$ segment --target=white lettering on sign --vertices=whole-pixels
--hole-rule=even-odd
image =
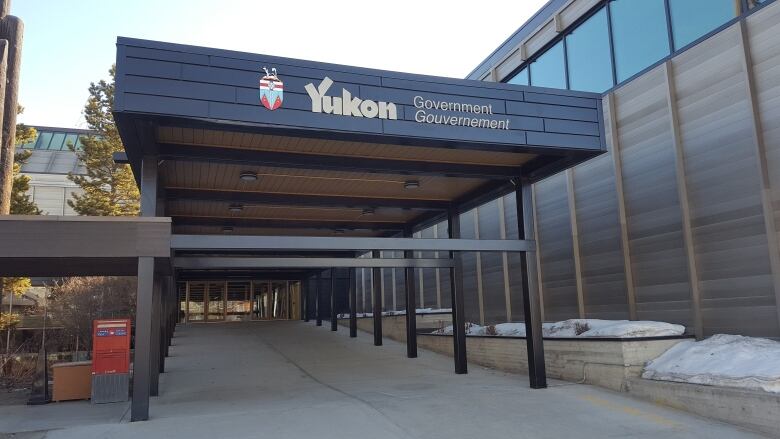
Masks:
[[[462,112],[483,115],[493,115],[492,104],[484,105],[479,105],[457,102],[436,101],[424,98],[420,96],[414,96],[413,101],[414,106],[418,109],[415,114],[414,120],[419,123],[438,124],[479,128],[499,129],[508,130],[510,119],[499,120],[490,118],[482,118],[467,116],[436,114],[430,113],[425,110],[432,110]]]
[[[310,83],[304,86],[312,102],[312,112],[358,117],[375,118],[397,120],[397,109],[395,104],[381,101],[377,102],[370,100],[363,100],[357,97],[353,97],[348,90],[342,88],[342,97],[327,96],[326,93],[332,85],[333,81],[329,77],[325,77],[321,83],[315,88],[314,84]]]

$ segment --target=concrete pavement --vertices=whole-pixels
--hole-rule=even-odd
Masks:
[[[738,428],[633,399],[624,395],[591,386],[552,381],[550,389],[529,390],[526,376],[505,374],[470,365],[469,375],[455,375],[451,358],[421,350],[418,359],[405,359],[405,345],[385,339],[383,347],[373,347],[371,334],[359,333],[358,339],[350,339],[343,327],[336,333],[310,323],[292,321],[179,326],[165,373],[161,377],[161,397],[152,398],[150,422],[128,423],[123,405],[99,406],[60,404],[39,408],[55,413],[57,408],[82,413],[80,421],[73,413],[65,425],[41,419],[37,407],[13,408],[12,413],[0,406],[0,431],[47,430],[27,437],[66,438],[256,438],[394,438],[602,438],[606,437],[659,438],[761,438]],[[28,421],[10,421],[7,417],[28,416]]]

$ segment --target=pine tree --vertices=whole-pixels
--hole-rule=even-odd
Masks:
[[[29,151],[22,151],[16,153],[14,157],[12,190],[10,203],[10,214],[25,215],[40,215],[42,212],[32,200],[28,194],[30,178],[21,173],[22,166],[29,158],[33,154]],[[37,133],[35,129],[21,124],[17,124],[15,135],[15,144],[20,145],[31,142],[36,139]],[[24,110],[22,106],[18,106],[17,114],[22,114]]]
[[[82,150],[77,150],[71,146],[86,168],[86,175],[69,174],[68,178],[75,183],[84,191],[81,195],[76,194],[67,202],[79,215],[104,216],[136,216],[139,211],[139,192],[129,165],[114,163],[113,152],[123,152],[124,148],[112,115],[114,100],[115,78],[115,65],[109,70],[111,81],[102,80],[89,86],[89,97],[84,109],[84,114],[88,127],[97,134],[81,138]]]

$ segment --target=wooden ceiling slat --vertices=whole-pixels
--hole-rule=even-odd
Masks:
[[[449,163],[512,166],[519,166],[531,159],[535,155],[487,151],[450,149],[400,145],[384,145],[323,139],[310,139],[251,134],[247,141],[234,141],[240,133],[214,130],[204,130],[203,142],[187,142],[181,128],[177,128],[178,131],[170,132],[168,127],[160,127],[158,131],[158,140],[162,143],[192,144],[205,146],[246,148],[270,151],[305,152],[339,156],[346,155],[357,157],[425,161]],[[193,130],[191,127],[183,130]]]

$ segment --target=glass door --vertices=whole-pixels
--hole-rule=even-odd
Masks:
[[[206,294],[207,298],[206,309],[207,321],[224,321],[225,319],[226,304],[225,289],[226,282],[208,282],[206,285]]]
[[[205,292],[205,283],[199,282],[188,282],[187,293],[187,303],[185,306],[185,317],[187,322],[200,321],[204,321],[205,317],[205,308],[204,304]]]
[[[250,292],[249,283],[245,282],[228,282],[226,286],[227,290],[226,313],[226,321],[244,321],[249,319],[250,311]]]
[[[288,283],[285,281],[275,281],[271,283],[271,299],[272,303],[271,316],[272,319],[289,319],[289,306]]]

